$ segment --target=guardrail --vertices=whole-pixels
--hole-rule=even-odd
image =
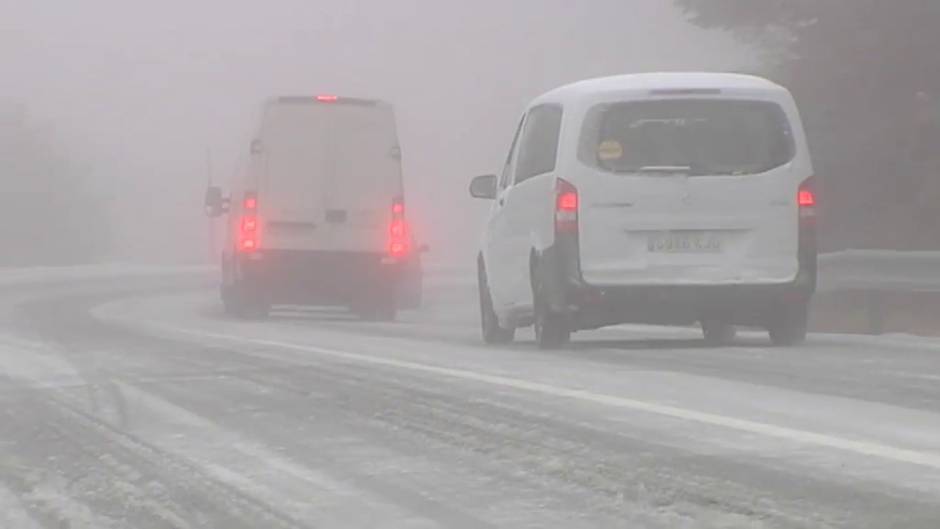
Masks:
[[[842,252],[821,255],[819,261],[819,289],[821,295],[841,293],[848,293],[852,303],[862,303],[864,310],[867,332],[874,335],[885,333],[889,312],[905,301],[897,299],[903,294],[924,298],[929,293],[940,293],[940,252],[907,252],[880,250],[850,250]]]

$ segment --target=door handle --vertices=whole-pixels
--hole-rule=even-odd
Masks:
[[[505,203],[505,199],[504,198],[500,198],[499,197],[498,202],[499,207],[503,207]]]

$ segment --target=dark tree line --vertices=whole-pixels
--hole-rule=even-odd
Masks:
[[[823,244],[830,248],[854,246],[906,249],[940,249],[940,1],[926,0],[675,0],[687,13],[692,22],[702,27],[725,29],[762,50],[763,74],[790,88],[798,99],[808,130],[819,177],[821,181]]]
[[[89,170],[68,156],[57,143],[52,128],[30,120],[21,108],[0,108],[0,266],[64,265],[90,262],[100,258],[105,250],[108,237],[107,213],[102,195],[89,187]]]

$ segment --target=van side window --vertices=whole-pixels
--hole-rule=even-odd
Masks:
[[[511,181],[512,168],[519,140],[525,120],[524,116],[520,121],[513,139],[512,144],[499,180],[499,188],[504,189],[510,185]]]
[[[554,171],[557,157],[563,112],[561,107],[554,105],[542,105],[531,110],[527,117],[520,145],[515,180],[517,184],[536,176]]]

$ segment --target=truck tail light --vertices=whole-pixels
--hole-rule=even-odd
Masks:
[[[391,258],[400,259],[407,257],[410,252],[410,236],[407,222],[405,216],[405,207],[403,198],[397,198],[393,201],[391,213],[391,220],[389,228],[389,238],[388,253]]]
[[[257,214],[258,204],[257,194],[253,192],[246,192],[243,202],[243,210],[241,219],[239,225],[238,250],[244,253],[252,253],[258,250],[260,245],[259,236],[259,219]]]

